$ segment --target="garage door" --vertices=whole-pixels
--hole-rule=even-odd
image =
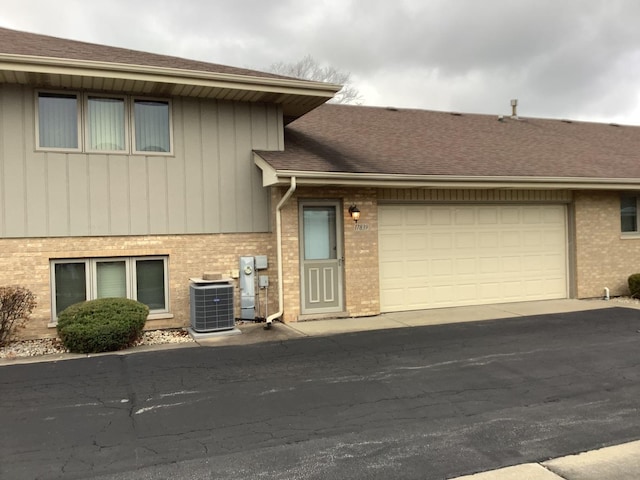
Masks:
[[[380,205],[379,210],[380,309],[384,312],[534,300],[567,298],[566,208],[561,205],[458,206],[452,205]]]

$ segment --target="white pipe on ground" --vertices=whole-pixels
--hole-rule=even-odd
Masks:
[[[277,257],[277,261],[278,297],[278,311],[267,317],[266,320],[265,329],[270,329],[273,320],[280,318],[284,312],[284,299],[283,276],[282,245],[281,209],[296,190],[296,177],[290,177],[290,187],[279,202],[276,208],[276,223]]]
[[[610,291],[608,287],[605,287],[604,290],[605,294],[604,296],[604,300],[610,300]]]

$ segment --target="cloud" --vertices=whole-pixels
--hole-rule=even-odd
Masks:
[[[0,0],[3,26],[59,36],[249,68],[264,68],[276,62],[293,62],[309,54],[320,62],[350,73],[366,99],[364,103],[487,113],[508,113],[510,98],[519,97],[522,115],[605,120],[640,124],[640,31],[635,24],[640,15],[640,3],[621,0],[429,0],[398,0],[392,3],[385,0],[283,0],[275,2],[260,0],[184,0],[180,2],[165,0],[112,0],[108,2],[21,0]]]

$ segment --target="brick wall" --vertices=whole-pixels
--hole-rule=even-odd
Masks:
[[[577,294],[578,298],[591,298],[604,296],[604,287],[609,287],[611,295],[628,295],[627,279],[630,274],[640,272],[640,236],[632,236],[622,237],[620,223],[620,192],[577,192],[575,196],[576,272]]]
[[[21,285],[30,289],[37,295],[38,305],[26,329],[19,333],[22,338],[56,336],[55,328],[47,327],[51,323],[50,298],[50,259],[159,255],[169,255],[169,295],[171,319],[150,320],[146,323],[148,328],[188,326],[189,322],[189,278],[202,276],[204,271],[214,271],[229,275],[233,269],[238,269],[239,257],[245,255],[268,255],[269,269],[261,274],[267,274],[274,285],[276,278],[275,237],[272,233],[252,234],[179,235],[151,236],[0,239],[0,285]],[[270,303],[269,311],[274,311],[277,301],[277,289],[269,288]],[[239,293],[236,289],[236,315],[239,316]]]

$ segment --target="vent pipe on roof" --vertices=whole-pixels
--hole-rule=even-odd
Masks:
[[[517,119],[518,119],[517,110],[518,101],[517,99],[513,99],[511,100],[512,114],[512,118]]]

